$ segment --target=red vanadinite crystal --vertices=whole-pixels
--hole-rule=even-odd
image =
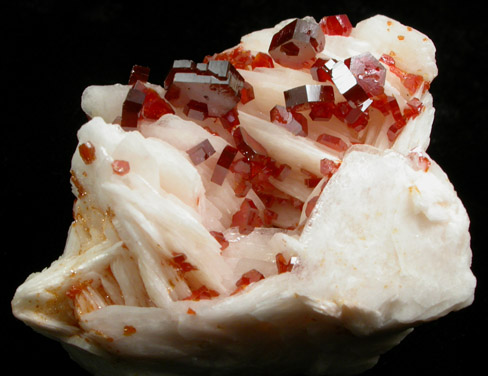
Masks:
[[[210,289],[204,285],[203,285],[197,289],[192,291],[191,295],[183,299],[184,300],[190,300],[194,301],[205,300],[211,299],[219,296],[219,292]]]
[[[264,275],[255,269],[253,269],[243,274],[242,276],[236,283],[237,289],[230,295],[233,295],[243,290],[248,286],[253,283],[257,282],[265,278]]]
[[[244,81],[244,85],[242,89],[241,90],[241,97],[240,102],[243,104],[245,104],[254,99],[255,97],[253,88],[249,83],[245,82]]]
[[[270,111],[270,121],[274,123],[283,127],[295,135],[304,136],[308,136],[308,128],[307,119],[301,114],[294,111],[288,110],[283,106],[279,105],[275,105]]]
[[[294,266],[293,259],[291,258],[287,261],[285,257],[282,253],[278,253],[275,258],[278,272],[278,274],[281,274],[287,272],[291,272]]]
[[[422,112],[423,106],[422,102],[417,98],[413,98],[407,102],[407,106],[404,109],[404,117],[407,119],[413,119],[419,115]]]
[[[229,243],[222,232],[214,231],[210,231],[210,233],[219,243],[221,247],[221,251],[225,250],[229,245]]]
[[[284,66],[296,69],[300,69],[306,67],[310,67],[314,60],[317,53],[323,50],[325,43],[325,37],[319,25],[312,19],[296,19],[286,25],[274,35],[270,44],[268,51],[274,61]]]
[[[174,107],[185,108],[185,111],[200,118],[205,114],[202,103],[207,106],[207,116],[212,117],[219,117],[224,115],[234,108],[240,100],[242,90],[244,86],[244,80],[237,70],[229,61],[211,60],[207,64],[201,63],[197,64],[188,60],[176,60],[165,81],[165,87],[167,90],[165,97]]]
[[[181,253],[176,253],[171,260],[170,263],[178,272],[186,273],[191,271],[198,270],[196,267],[186,261],[187,257],[185,254]]]
[[[144,88],[145,97],[142,108],[141,114],[143,118],[153,120],[157,120],[162,116],[169,113],[174,114],[174,111],[168,102],[165,101],[154,89],[147,87]]]
[[[341,15],[327,16],[322,18],[319,24],[324,34],[330,35],[349,36],[351,33],[353,28],[348,16],[344,14],[339,14]]]
[[[123,176],[130,172],[130,165],[128,161],[122,160],[114,160],[111,165],[112,165],[112,169],[115,174]]]
[[[251,65],[253,70],[256,68],[260,67],[269,68],[273,68],[274,66],[273,59],[267,54],[259,51],[253,59]]]
[[[253,231],[255,227],[260,227],[263,225],[263,221],[259,215],[259,211],[254,203],[251,199],[245,198],[242,203],[239,210],[233,215],[232,220],[231,227],[239,227],[239,233],[247,235]]]
[[[221,186],[223,182],[236,155],[237,155],[238,150],[232,146],[228,145],[223,150],[218,160],[212,175],[211,181]]]
[[[349,69],[356,79],[358,83],[369,97],[372,97],[383,93],[386,76],[386,70],[382,64],[369,52],[367,52],[351,57],[345,60],[344,63]]]
[[[205,140],[186,151],[192,161],[194,165],[197,165],[208,159],[212,155],[215,153],[215,150],[208,139]]]
[[[320,171],[323,176],[329,178],[337,171],[340,166],[339,164],[333,161],[326,158],[325,158],[320,161]]]
[[[407,155],[410,160],[412,163],[413,167],[417,170],[421,170],[427,173],[431,165],[431,162],[427,155],[423,152],[421,151],[413,150]]]
[[[294,111],[302,111],[311,109],[312,105],[316,103],[334,103],[334,92],[332,86],[320,85],[305,85],[297,87],[284,91],[286,109]]]
[[[233,132],[237,127],[240,123],[238,115],[238,111],[236,107],[233,108],[233,109],[219,118],[223,127],[230,133],[232,134]]]
[[[336,61],[332,59],[326,60],[318,58],[315,62],[310,69],[311,74],[313,79],[320,82],[328,82],[326,81],[332,82],[332,77],[331,75],[333,66],[336,64]]]
[[[89,164],[93,163],[96,159],[96,151],[94,146],[91,142],[87,141],[89,142],[82,143],[78,148],[80,156],[85,164],[89,165]]]
[[[212,60],[216,60],[229,61],[235,68],[240,69],[248,69],[252,65],[253,59],[251,51],[247,50],[244,50],[242,46],[238,46],[231,50],[224,52],[205,57],[204,62],[207,63]]]
[[[146,95],[145,91],[145,87],[143,83],[138,80],[135,85],[129,91],[123,105],[122,109],[122,113],[121,126],[126,127],[132,128],[137,127],[137,123],[139,118],[140,110],[141,112],[145,99]]]
[[[421,86],[424,85],[424,90],[427,90],[429,87],[429,83],[424,81],[422,76],[409,73],[406,72],[396,66],[396,62],[392,56],[384,54],[380,58],[380,62],[381,62],[388,66],[390,71],[398,77],[399,77],[401,81],[404,86],[408,91],[410,95],[414,95]]]
[[[146,82],[148,81],[149,74],[150,72],[150,68],[144,66],[138,65],[134,65],[131,71],[131,73],[128,81],[129,85],[134,85],[137,81]]]
[[[190,101],[186,103],[183,109],[184,114],[190,118],[197,120],[205,120],[208,116],[208,107],[206,103],[199,102],[194,100],[190,100]]]
[[[340,138],[332,135],[326,134],[322,134],[318,136],[317,141],[318,142],[331,148],[337,151],[342,152],[347,151],[348,147],[347,143]]]
[[[253,159],[257,155],[267,155],[266,149],[256,140],[251,136],[241,127],[238,127],[234,130],[232,135],[237,149],[242,154],[249,159]]]
[[[336,104],[334,114],[337,118],[345,123],[349,127],[357,132],[359,132],[364,129],[367,125],[369,121],[369,112],[367,111],[362,112],[361,108],[356,107],[352,107],[348,102],[341,102]]]

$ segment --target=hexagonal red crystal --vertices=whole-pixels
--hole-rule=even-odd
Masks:
[[[285,26],[273,36],[268,52],[274,60],[281,65],[296,69],[300,69],[311,65],[317,53],[321,51],[325,45],[325,38],[318,24],[312,19],[309,18],[305,19],[296,19]]]
[[[308,136],[308,128],[307,119],[301,114],[294,111],[289,110],[285,107],[280,105],[275,105],[270,111],[270,121],[274,123],[283,127],[295,135],[304,136]]]
[[[294,111],[301,111],[310,109],[313,103],[334,103],[334,92],[332,86],[320,85],[304,85],[284,91],[286,109]]]
[[[324,34],[329,35],[349,36],[351,33],[353,28],[351,22],[346,14],[338,14],[340,15],[326,16],[320,20],[319,24]]]
[[[217,162],[212,175],[211,181],[219,185],[222,185],[232,163],[234,159],[238,152],[238,150],[232,146],[228,145],[223,150]]]
[[[191,148],[186,151],[195,166],[201,163],[206,160],[215,153],[215,150],[208,139],[205,140]]]
[[[311,67],[310,70],[313,79],[320,82],[325,82],[329,81],[332,82],[332,77],[331,75],[333,66],[337,63],[334,59],[330,59],[326,60],[319,57]]]

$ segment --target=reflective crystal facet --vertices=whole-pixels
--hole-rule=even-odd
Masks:
[[[330,35],[349,36],[352,31],[352,25],[347,15],[345,14],[339,14],[341,15],[327,16],[323,17],[319,23],[320,26],[324,34]]]
[[[165,97],[173,106],[183,108],[191,101],[206,104],[209,117],[219,117],[225,114],[235,107],[239,101],[241,96],[241,91],[244,86],[244,79],[229,61],[211,60],[207,64],[203,63],[195,64],[194,62],[186,60],[176,60],[173,66],[165,81],[165,85],[167,89]]]
[[[274,35],[270,44],[268,52],[277,64],[296,69],[300,69],[312,64],[317,53],[323,50],[325,43],[325,38],[319,25],[312,19],[309,18],[305,19],[296,19],[282,28],[281,30]]]

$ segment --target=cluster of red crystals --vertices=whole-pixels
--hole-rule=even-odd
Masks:
[[[242,203],[239,210],[234,214],[232,218],[232,222],[231,227],[239,227],[239,233],[247,235],[253,231],[255,227],[260,227],[264,224],[259,214],[257,207],[251,199],[245,198]]]
[[[393,122],[388,129],[387,136],[391,142],[395,141],[399,134],[406,125],[409,120],[418,116],[421,112],[423,108],[422,102],[417,98],[413,98],[408,101],[403,113],[403,114],[395,97],[382,94],[374,99],[371,106],[382,112],[383,116],[388,116],[390,113],[393,118]]]
[[[270,111],[270,121],[275,124],[279,125],[291,132],[293,134],[299,136],[308,136],[308,128],[307,119],[301,114],[293,110],[289,110],[285,107],[280,105],[275,105]]]
[[[353,106],[347,101],[337,103],[334,110],[334,114],[337,118],[343,122],[350,128],[358,132],[362,130],[368,125],[369,119],[369,112],[367,109],[363,111],[362,107],[357,107]]]
[[[295,259],[292,257],[287,261],[285,257],[282,253],[278,253],[275,258],[278,272],[278,274],[286,273],[287,272],[291,272],[294,266]]]
[[[272,58],[267,54],[262,52],[258,52],[255,56],[248,50],[242,49],[244,48],[240,45],[232,49],[221,53],[215,54],[212,56],[206,56],[203,63],[207,63],[212,60],[218,60],[229,61],[234,67],[238,69],[249,70],[253,70],[259,67],[269,68],[273,68],[274,64]]]
[[[195,301],[204,300],[208,300],[219,296],[218,292],[210,289],[204,285],[203,285],[197,289],[192,291],[191,295],[183,299],[184,300],[190,300]]]
[[[253,269],[243,274],[241,277],[236,283],[237,289],[230,295],[233,295],[243,290],[248,286],[253,283],[257,282],[265,278],[264,275],[255,269]]]
[[[87,142],[81,144],[78,148],[80,156],[82,159],[84,163],[88,165],[92,163],[96,160],[96,151],[94,146],[91,142],[87,141]]]
[[[345,152],[348,148],[348,144],[343,140],[339,137],[327,134],[322,134],[317,137],[317,142],[318,142],[330,148],[339,152]]]
[[[232,163],[238,152],[237,149],[229,145],[227,145],[223,150],[217,162],[212,175],[211,181],[219,185],[222,185]]]
[[[225,250],[229,245],[229,243],[222,232],[216,231],[210,231],[210,233],[219,243],[221,247],[221,251]]]
[[[164,84],[167,91],[165,97],[173,106],[185,109],[185,113],[190,117],[194,116],[198,119],[209,117],[219,117],[224,115],[234,108],[240,100],[241,96],[241,91],[244,87],[244,80],[237,70],[229,61],[221,60],[211,60],[207,63],[200,63],[196,64],[190,60],[176,60],[166,79]]]
[[[191,264],[187,262],[186,261],[187,257],[185,254],[181,253],[175,253],[170,261],[170,265],[174,267],[178,273],[184,273],[192,271],[197,270],[197,268]]]
[[[382,64],[368,52],[346,59],[342,62],[337,62],[332,68],[331,76],[334,84],[340,93],[344,96],[346,100],[357,106],[361,106],[369,98],[383,93],[386,76],[386,71]]]
[[[123,103],[122,112],[120,123],[124,128],[135,128],[140,118],[156,120],[165,114],[174,112],[171,106],[158,94],[156,90],[146,86],[149,75],[150,69],[139,65],[134,65],[129,80],[129,85],[132,85]]]
[[[345,14],[338,14],[340,15],[327,16],[323,17],[319,23],[320,26],[324,34],[329,35],[349,36],[352,31],[352,25],[347,15]]]
[[[392,56],[384,54],[380,57],[380,61],[389,67],[389,70],[399,78],[404,86],[408,91],[410,95],[414,95],[423,84],[423,89],[424,91],[428,90],[430,84],[424,80],[422,76],[406,72],[396,66],[396,62]]]
[[[325,45],[325,37],[318,23],[310,18],[305,19],[296,19],[285,26],[274,35],[271,41],[268,51],[274,61],[283,66],[295,69],[300,69],[306,67],[310,67],[313,63],[317,53],[322,51]]]
[[[114,160],[111,165],[114,173],[121,176],[125,175],[130,172],[130,165],[128,161],[122,160]]]
[[[194,165],[197,165],[208,159],[212,155],[215,153],[215,150],[207,138],[205,140],[186,151],[192,161]]]

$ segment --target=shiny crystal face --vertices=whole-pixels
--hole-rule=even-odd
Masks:
[[[433,44],[424,34],[380,15],[352,26],[346,14],[323,17],[318,23],[311,17],[283,21],[274,27],[244,36],[239,45],[198,61],[175,60],[163,83],[152,82],[150,67],[134,66],[125,85],[89,86],[82,95],[82,108],[91,120],[78,130],[79,144],[72,159],[71,182],[75,197],[74,216],[63,255],[47,269],[29,278],[17,291],[12,303],[14,315],[39,331],[64,342],[74,359],[96,375],[179,374],[333,374],[362,372],[409,333],[409,328],[471,304],[476,281],[470,270],[469,219],[442,169],[426,154],[434,113],[429,87],[437,72]]]

